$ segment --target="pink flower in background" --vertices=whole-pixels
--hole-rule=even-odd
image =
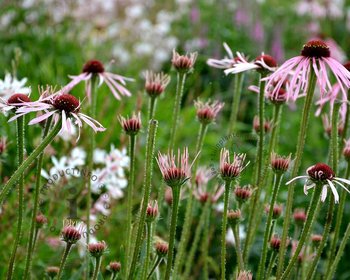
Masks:
[[[343,94],[347,95],[347,90],[350,86],[350,72],[342,65],[338,61],[331,57],[329,46],[322,41],[318,40],[310,41],[304,45],[300,55],[292,58],[288,60],[277,69],[276,71],[266,78],[267,82],[266,87],[268,89],[273,85],[274,85],[273,94],[277,95],[285,80],[286,81],[291,73],[294,73],[289,82],[289,88],[287,94],[287,100],[292,99],[294,102],[298,97],[306,95],[306,93],[311,67],[315,72],[317,79],[317,84],[321,93],[320,97],[323,98],[332,88],[327,69],[328,66],[336,79],[340,87]],[[276,85],[275,84],[278,81]]]
[[[99,80],[99,87],[103,83],[105,83],[111,91],[117,100],[121,99],[120,95],[125,96],[131,96],[131,93],[125,87],[127,81],[134,81],[134,79],[129,78],[116,74],[110,72],[106,72],[104,66],[100,61],[96,60],[90,60],[84,65],[82,74],[75,76],[68,76],[73,80],[65,86],[60,92],[67,92],[71,91],[74,87],[82,81],[86,81],[87,85],[86,90],[86,94],[89,100],[91,100],[91,81],[94,76],[98,76]]]
[[[261,21],[256,21],[256,22],[253,27],[251,31],[251,36],[254,41],[259,44],[262,44],[264,40],[264,29],[262,24]]]
[[[279,26],[278,26],[274,28],[272,44],[271,48],[271,52],[276,60],[278,62],[282,62],[284,59],[285,54],[284,51],[282,39],[283,38],[282,33],[282,28]]]
[[[240,27],[249,25],[250,18],[247,12],[243,7],[239,7],[236,11],[234,17],[234,22],[236,26]]]

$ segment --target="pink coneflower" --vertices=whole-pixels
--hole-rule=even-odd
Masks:
[[[150,97],[156,97],[162,94],[169,83],[170,81],[170,76],[161,72],[162,73],[154,73],[151,71],[146,71],[145,76],[146,81],[145,82],[145,90]]]
[[[249,271],[240,271],[238,275],[236,280],[252,280],[253,278],[253,276],[251,272]]]
[[[197,58],[198,53],[196,52],[184,55],[181,55],[174,50],[173,51],[172,64],[177,71],[180,72],[186,73],[192,71],[194,64]]]
[[[335,203],[339,203],[339,195],[335,187],[334,183],[338,184],[342,188],[346,190],[349,194],[350,192],[342,183],[350,185],[350,180],[342,178],[336,177],[334,171],[327,165],[323,163],[317,163],[306,170],[307,175],[302,176],[298,176],[286,183],[287,185],[294,181],[298,179],[306,179],[304,186],[304,192],[307,196],[309,189],[322,186],[321,201],[324,202],[327,196],[328,187],[330,187],[334,197]]]
[[[137,114],[133,113],[132,117],[130,119],[129,117],[125,118],[121,116],[119,118],[120,123],[125,133],[129,135],[135,135],[140,131],[141,127],[141,116],[140,112]]]
[[[87,244],[87,248],[89,252],[92,257],[97,258],[101,257],[105,252],[107,248],[107,246],[105,242],[103,241],[99,241],[99,242]]]
[[[62,238],[62,240],[69,244],[74,244],[79,241],[82,237],[83,234],[86,230],[86,226],[82,223],[75,224],[73,223],[68,222],[66,226],[64,226],[64,227],[61,234]]]
[[[229,151],[224,148],[223,148],[220,153],[220,171],[222,179],[226,181],[228,180],[231,181],[238,177],[240,174],[245,168],[249,163],[249,162],[246,164],[244,163],[246,156],[245,154],[234,154],[232,162],[230,160],[230,155]]]
[[[345,89],[350,87],[350,73],[340,63],[330,56],[330,49],[323,41],[315,40],[305,44],[301,52],[301,55],[294,57],[288,60],[283,64],[273,73],[268,77],[266,87],[269,88],[276,80],[280,80],[274,88],[273,93],[277,94],[283,83],[292,72],[293,76],[290,80],[288,94],[288,100],[291,99],[294,101],[299,97],[306,94],[311,69],[315,72],[317,79],[317,83],[321,92],[321,99],[332,88],[327,71],[327,65],[333,73],[344,95],[348,94]]]
[[[246,61],[243,54],[239,52],[237,52],[237,56],[235,57],[230,47],[224,41],[223,45],[226,51],[227,55],[222,59],[215,59],[211,58],[207,60],[207,64],[212,67],[220,69],[226,69],[231,68],[237,63],[240,61]]]
[[[277,155],[277,154],[273,152],[271,156],[271,166],[274,172],[277,173],[283,173],[287,171],[289,167],[291,160],[291,155],[287,156],[288,157]]]
[[[208,124],[215,121],[217,115],[223,107],[224,103],[217,101],[218,100],[212,102],[209,100],[210,101],[204,103],[200,100],[196,100],[194,103],[197,110],[196,114],[199,121],[203,124]]]
[[[56,124],[62,118],[62,130],[71,133],[72,131],[72,123],[78,126],[79,132],[78,140],[80,136],[80,129],[84,122],[92,128],[96,132],[104,131],[106,129],[99,122],[84,114],[80,112],[80,108],[81,104],[79,100],[72,95],[65,93],[60,93],[58,92],[43,98],[39,99],[39,101],[33,102],[28,102],[23,104],[16,112],[16,116],[12,117],[9,121],[12,121],[17,118],[32,112],[43,112],[43,114],[33,119],[29,122],[29,126],[30,125],[36,124],[48,119],[48,118],[53,117]],[[70,118],[73,122],[69,122]]]
[[[248,62],[245,58],[238,53],[237,52],[237,56],[241,59],[239,61],[230,68],[224,71],[226,75],[231,74],[235,74],[243,72],[252,70],[256,70],[259,72],[263,71],[264,72],[271,72],[275,71],[277,67],[277,63],[275,59],[271,56],[263,53],[259,56],[252,62]]]
[[[229,210],[227,213],[227,219],[228,223],[232,226],[234,226],[241,220],[242,216],[240,209],[236,209],[238,210]]]
[[[274,204],[273,208],[273,212],[272,217],[273,219],[277,219],[281,216],[283,209],[282,205],[278,204]],[[265,209],[266,214],[269,214],[270,206],[271,205],[267,205],[266,204]]]
[[[121,100],[120,95],[125,96],[131,96],[131,93],[125,87],[127,81],[133,81],[134,79],[129,78],[116,74],[110,72],[106,72],[104,66],[100,61],[96,60],[89,60],[83,67],[82,74],[75,76],[68,76],[72,79],[62,90],[62,92],[68,92],[78,84],[82,81],[86,81],[87,85],[86,89],[86,93],[89,100],[91,100],[91,81],[94,76],[99,76],[99,85],[105,83],[111,91],[117,100]]]
[[[189,159],[188,150],[189,149],[185,148],[182,154],[179,148],[177,158],[172,151],[165,155],[159,152],[158,155],[157,162],[163,177],[163,179],[168,186],[172,187],[181,186],[189,180],[190,176],[190,171],[191,167],[188,162]]]
[[[121,264],[120,262],[112,261],[114,262],[110,262],[109,265],[109,270],[115,273],[119,272],[121,269]]]
[[[270,241],[270,245],[271,249],[276,250],[274,251],[279,251],[281,243],[281,240],[278,235],[274,235],[274,237],[273,235]]]
[[[4,112],[7,112],[15,109],[25,105],[27,103],[31,101],[27,94],[23,94],[18,93],[11,95],[7,100],[7,101],[0,97],[0,110]]]

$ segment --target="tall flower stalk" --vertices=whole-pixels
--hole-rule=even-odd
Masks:
[[[33,254],[35,241],[35,237],[36,219],[38,213],[39,207],[39,200],[41,181],[41,171],[43,162],[44,152],[39,154],[39,155],[36,161],[36,180],[34,194],[34,200],[31,220],[31,224],[28,243],[27,246],[26,264],[25,267],[24,278],[25,280],[30,277],[30,273]],[[42,135],[42,139],[46,139],[45,138],[49,132],[52,121],[52,117],[46,121],[44,129]]]
[[[311,66],[310,68],[310,72],[306,94],[306,98],[304,104],[300,126],[300,128],[297,143],[297,147],[295,155],[294,165],[291,174],[292,178],[293,177],[297,176],[301,163],[302,154],[304,149],[306,134],[308,126],[310,114],[310,111],[315,90],[316,82],[316,75]],[[279,251],[277,269],[277,273],[276,275],[278,279],[282,274],[283,270],[286,251],[286,247],[292,211],[294,196],[294,184],[289,186],[289,187],[284,220],[281,241],[281,247]]]
[[[18,219],[16,233],[12,251],[11,254],[8,269],[7,275],[6,279],[13,279],[13,274],[15,267],[15,262],[18,245],[20,244],[22,235],[23,212],[24,186],[24,175],[22,174],[19,179],[18,186]],[[24,159],[25,148],[24,147],[24,117],[19,117],[17,120],[17,146],[18,166],[20,166]]]
[[[140,217],[137,225],[135,245],[132,257],[130,264],[130,268],[128,276],[128,279],[134,279],[134,275],[136,270],[136,267],[140,252],[142,243],[142,238],[144,230],[146,214],[146,211],[148,204],[151,191],[151,182],[153,169],[153,165],[155,144],[155,140],[158,124],[158,120],[150,120],[149,122],[147,140],[145,168],[144,176],[143,195],[142,203],[140,211]]]

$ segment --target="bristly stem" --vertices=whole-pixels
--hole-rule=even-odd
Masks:
[[[154,159],[155,141],[158,123],[158,121],[153,119],[149,121],[147,141],[146,154],[145,168],[144,175],[143,196],[142,203],[140,211],[140,217],[137,226],[137,231],[134,250],[129,272],[128,279],[134,279],[134,275],[142,243],[142,238],[144,230],[145,223],[146,211],[151,191],[151,185],[153,166]]]
[[[234,237],[235,242],[236,252],[238,263],[238,270],[240,271],[244,271],[244,263],[241,248],[240,242],[241,244],[239,233],[239,225],[238,223],[232,227],[232,229]]]
[[[328,240],[333,219],[334,206],[335,202],[331,196],[330,200],[325,224],[321,242],[318,247],[317,252],[309,269],[307,276],[311,278],[314,274],[318,263],[324,248]],[[339,113],[340,103],[334,103],[332,115],[332,119],[331,142],[331,156],[332,168],[336,175],[338,171],[338,149],[339,145],[338,140],[338,119]],[[334,257],[331,255],[332,251],[330,253],[330,257]],[[337,241],[336,239],[332,242]],[[336,242],[335,245],[336,247]],[[334,250],[335,252],[335,247]],[[332,246],[331,249],[332,250]]]
[[[244,250],[243,255],[244,259],[248,258],[249,245],[252,238],[254,225],[255,221],[255,214],[257,210],[261,192],[263,187],[258,185],[261,180],[262,172],[262,167],[264,155],[264,135],[265,137],[264,128],[264,96],[266,81],[262,80],[266,75],[262,73],[260,76],[259,95],[258,102],[259,124],[260,128],[258,138],[257,155],[255,167],[253,174],[255,174],[254,185],[255,183],[256,190],[253,197],[249,219],[250,217],[248,226],[247,235],[245,242]]]
[[[190,235],[190,231],[192,222],[193,202],[193,193],[191,190],[188,195],[184,222],[181,236],[179,244],[178,251],[175,261],[174,270],[174,275],[177,277],[181,272],[184,262],[188,261],[184,256],[189,241]],[[196,152],[195,156],[197,156],[200,152],[202,148],[205,136],[207,132],[208,125],[201,123],[197,139],[196,148]],[[199,156],[193,164],[192,171],[193,177],[192,175],[191,186],[195,186],[195,179],[199,161]]]
[[[271,273],[276,261],[277,256],[278,256],[277,252],[273,251],[272,251],[268,267],[266,273],[266,275],[264,279],[270,279],[270,277]]]
[[[339,248],[334,260],[331,265],[329,270],[326,275],[325,280],[329,280],[333,279],[333,276],[336,270],[340,260],[344,252],[345,247],[350,236],[350,222],[347,227]]]
[[[270,207],[267,220],[264,234],[264,238],[261,257],[260,258],[259,267],[257,277],[258,280],[263,279],[263,278],[265,274],[265,267],[267,255],[269,239],[270,231],[272,225],[273,215],[273,211],[276,200],[281,183],[283,175],[284,174],[278,173],[274,175],[274,182],[270,204]]]
[[[12,251],[10,258],[8,270],[6,279],[9,280],[13,278],[13,274],[15,267],[15,262],[17,250],[19,245],[21,241],[22,233],[23,213],[24,185],[24,176],[23,173],[20,177],[18,184],[18,220],[15,238]],[[17,118],[17,147],[18,167],[21,165],[24,159],[25,148],[24,147],[24,116]]]
[[[129,155],[130,161],[129,178],[128,182],[127,213],[127,233],[126,237],[127,241],[126,248],[126,255],[124,267],[123,271],[124,271],[123,275],[126,275],[129,262],[130,255],[132,250],[131,242],[132,232],[132,221],[133,199],[134,192],[135,176],[135,162],[136,156],[135,158],[136,144],[136,139],[137,135],[131,134],[129,138]]]
[[[205,222],[203,231],[202,244],[201,249],[202,247],[201,254],[203,261],[203,278],[204,280],[208,280],[209,278],[208,260],[209,246],[209,235],[210,219],[211,209],[211,205],[210,205],[205,218]]]
[[[71,243],[66,243],[65,249],[63,254],[62,257],[60,264],[59,271],[57,278],[59,280],[61,279],[62,275],[63,272],[65,267],[66,261],[71,249],[73,244]]]
[[[149,278],[151,277],[153,273],[161,262],[163,258],[164,257],[158,256],[156,261],[153,266],[147,277],[147,279],[151,279]]]
[[[144,264],[142,276],[142,280],[146,280],[147,279],[147,275],[150,258],[151,252],[152,234],[152,222],[148,221],[147,223],[146,221],[146,235],[147,233],[146,242],[146,252]]]
[[[157,101],[157,97],[155,96],[151,96],[149,100],[149,120],[154,119],[155,112]]]
[[[227,222],[227,214],[229,201],[232,181],[229,180],[225,181],[224,203],[224,207],[222,221],[221,243],[221,280],[225,280],[226,268],[225,270],[226,262],[226,242]]]
[[[180,192],[181,186],[175,186],[173,187],[172,188],[173,199],[172,206],[172,211],[170,228],[169,239],[169,248],[167,258],[167,264],[166,269],[165,280],[169,280],[171,276],[173,258],[175,245],[175,238],[177,223],[178,210],[179,206],[180,196]]]
[[[288,279],[289,275],[292,270],[294,265],[298,258],[299,254],[301,251],[308,236],[314,222],[315,218],[317,212],[316,211],[318,205],[320,201],[320,197],[322,189],[322,185],[318,184],[316,184],[310,204],[308,210],[307,214],[307,218],[304,224],[298,244],[291,259],[290,260],[287,267],[285,271],[282,275],[280,279],[283,280]],[[283,247],[280,247],[280,251],[281,249]]]
[[[310,61],[310,69],[308,85],[306,93],[306,98],[304,104],[297,144],[297,147],[295,155],[294,165],[291,174],[292,179],[297,176],[300,168],[302,155],[303,153],[310,115],[310,111],[314,94],[317,79],[314,71]],[[281,276],[283,271],[286,252],[286,247],[289,230],[290,222],[292,211],[294,196],[294,190],[295,182],[292,182],[288,188],[288,194],[286,206],[285,215],[281,240],[281,244],[279,252],[276,278],[279,279]]]
[[[96,257],[95,260],[95,268],[94,270],[92,279],[95,280],[99,279],[98,278],[98,275],[100,270],[102,258],[102,256],[98,257]]]
[[[31,219],[31,226],[29,236],[29,240],[27,246],[26,265],[23,279],[28,279],[30,274],[32,258],[35,246],[35,240],[36,217],[38,213],[39,205],[39,201],[41,182],[41,171],[43,162],[44,152],[43,150],[39,155],[36,161],[36,180],[34,194],[34,202]],[[46,139],[45,138],[49,132],[52,122],[52,118],[48,118],[46,122],[42,136],[42,139]]]
[[[3,187],[1,190],[0,195],[0,206],[2,205],[4,201],[6,196],[14,185],[17,183],[20,177],[25,171],[32,163],[44,150],[53,140],[55,137],[59,132],[61,128],[62,121],[61,118],[50,132],[35,149],[23,162],[13,174]]]
[[[172,124],[170,134],[169,150],[173,150],[174,148],[176,133],[179,120],[179,115],[184,88],[185,83],[186,79],[186,73],[182,72],[178,72],[177,75],[177,82],[175,100],[173,115]]]
[[[244,75],[245,74],[241,73],[239,74],[235,74],[233,77],[233,93],[232,100],[231,113],[229,121],[229,126],[228,133],[229,137],[235,129],[236,125],[239,108],[242,89],[244,79]]]
[[[186,259],[185,271],[182,279],[189,279],[193,261],[196,253],[201,236],[202,231],[206,221],[206,217],[208,214],[209,209],[211,202],[209,197],[208,199],[205,203],[204,206],[200,207],[202,210],[202,212],[199,218],[199,221],[194,234],[194,238],[188,255]],[[179,273],[175,276],[180,277]]]

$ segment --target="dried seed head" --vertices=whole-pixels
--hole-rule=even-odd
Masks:
[[[91,256],[97,258],[102,256],[107,248],[107,246],[105,242],[103,241],[99,241],[99,242],[88,244],[88,250]]]
[[[186,73],[192,70],[193,67],[197,57],[197,52],[184,55],[181,55],[174,50],[173,51],[172,63],[176,70],[180,72]]]
[[[119,272],[121,269],[121,263],[119,262],[113,261],[115,262],[110,262],[109,266],[109,270],[115,273]]]
[[[89,60],[83,67],[83,72],[86,73],[94,73],[92,74],[103,73],[105,70],[103,65],[100,61],[96,60]]]
[[[59,268],[55,266],[50,266],[46,268],[46,272],[50,278],[54,279],[57,276],[59,272]]]
[[[324,42],[320,40],[311,40],[303,46],[303,48],[301,52],[301,55],[305,57],[312,58],[330,57],[330,49],[328,45]]]
[[[53,99],[52,105],[57,109],[61,111],[65,111],[67,113],[74,113],[78,112],[80,107],[80,103],[78,99],[72,95],[70,94],[60,94]]]
[[[232,225],[233,226],[234,226],[240,222],[242,215],[241,216],[241,212],[238,208],[237,210],[229,210],[227,213],[227,219],[228,223]]]
[[[293,217],[295,222],[298,226],[302,226],[305,223],[307,216],[304,209],[295,209],[294,214],[293,212]]]
[[[81,231],[75,227],[71,225],[64,227],[63,231],[62,232],[62,239],[67,243],[74,244],[79,240],[81,239]]]
[[[145,89],[147,93],[150,97],[156,97],[162,94],[169,83],[170,81],[170,76],[166,74],[162,73],[154,73],[151,71],[147,71],[145,75],[146,79],[145,85]]]
[[[36,217],[36,227],[38,228],[42,228],[47,222],[47,218],[42,214],[38,214]]]
[[[158,256],[163,257],[164,257],[168,254],[169,246],[168,248],[168,243],[160,241],[158,241],[155,245],[156,252]]]
[[[18,94],[13,94],[7,101],[7,102],[9,105],[18,104],[22,103],[29,102],[31,101],[29,97],[27,95],[23,94],[16,93]],[[21,106],[19,105],[18,105],[16,106]]]
[[[283,173],[287,171],[289,167],[291,160],[291,153],[288,157],[280,156],[273,152],[271,156],[271,164],[272,170],[276,173]]]
[[[307,173],[313,181],[323,182],[327,180],[332,180],[335,176],[335,174],[331,167],[326,164],[322,163],[318,163],[312,166],[307,169]]]
[[[140,112],[137,114],[133,113],[132,117],[130,118],[125,118],[121,116],[119,117],[119,121],[125,133],[129,135],[137,135],[141,128],[141,117]]]
[[[238,201],[241,203],[245,203],[251,196],[252,195],[252,191],[250,187],[251,186],[246,186],[242,187],[238,186],[234,189],[234,193],[237,200]]]

